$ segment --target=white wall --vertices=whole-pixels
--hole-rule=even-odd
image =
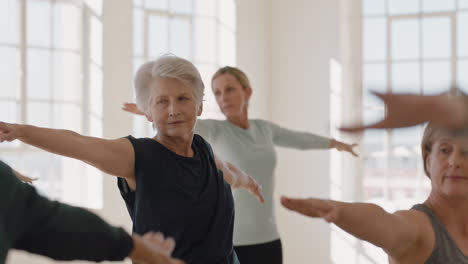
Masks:
[[[328,68],[329,58],[339,58],[339,0],[282,0],[260,1],[238,0],[238,64],[257,84],[254,88],[254,95],[251,107],[252,112],[286,127],[328,135],[329,97],[329,75]],[[286,149],[278,149],[279,161],[276,173],[277,178],[276,190],[277,198],[283,194],[302,197],[310,196],[321,197],[329,197],[329,156],[327,151],[311,151],[303,152]],[[329,225],[320,220],[313,220],[288,212],[278,204],[276,210],[279,227],[283,242],[285,264],[310,263],[331,263],[329,255]]]

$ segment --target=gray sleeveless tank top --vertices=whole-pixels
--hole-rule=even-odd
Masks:
[[[412,207],[413,211],[414,210],[420,211],[426,214],[429,218],[433,228],[435,235],[435,246],[430,257],[424,264],[468,264],[468,257],[464,255],[462,251],[460,250],[452,239],[449,233],[443,224],[439,220],[433,212],[429,207],[423,204],[417,204]]]

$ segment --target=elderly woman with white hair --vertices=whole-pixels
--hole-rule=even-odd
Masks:
[[[152,122],[158,133],[152,138],[135,138],[131,136],[112,140],[83,136],[71,131],[43,128],[26,125],[0,123],[0,141],[18,139],[26,143],[53,153],[81,160],[108,174],[119,177],[119,186],[124,196],[127,191],[132,193],[133,197],[126,200],[133,223],[133,232],[143,234],[150,231],[158,231],[174,238],[177,244],[172,256],[183,260],[189,264],[225,264],[238,263],[233,247],[234,204],[230,185],[237,187],[245,187],[262,200],[259,186],[255,181],[244,173],[220,161],[216,162],[210,145],[201,137],[193,133],[197,118],[202,113],[202,100],[204,86],[198,71],[189,61],[173,56],[163,56],[157,60],[142,64],[135,77],[135,85],[138,107],[143,110],[148,120]],[[226,173],[219,173],[217,166],[221,168]]]

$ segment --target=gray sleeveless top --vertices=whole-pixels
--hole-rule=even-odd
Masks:
[[[422,212],[426,214],[429,218],[433,228],[435,235],[435,246],[430,257],[425,263],[426,264],[468,264],[468,257],[464,255],[462,251],[460,250],[452,239],[449,233],[445,227],[429,207],[423,204],[417,204],[412,207],[413,210],[417,210]]]

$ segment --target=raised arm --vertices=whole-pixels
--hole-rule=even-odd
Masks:
[[[358,238],[369,242],[383,249],[393,259],[399,259],[411,250],[420,249],[423,245],[422,241],[427,241],[426,237],[432,233],[430,221],[422,213],[415,211],[401,211],[391,214],[387,212],[377,205],[368,203],[347,203],[330,200],[314,199],[294,199],[282,197],[281,202],[286,208],[307,216],[317,218],[323,218],[328,222],[333,223],[350,234]]]
[[[379,129],[397,128],[417,125],[426,122],[431,121],[440,125],[452,128],[457,128],[468,124],[468,98],[464,95],[459,96],[437,95],[427,96],[412,94],[373,93],[383,101],[386,107],[386,115],[384,119],[373,124],[356,125],[352,125],[341,128],[342,131],[349,132],[360,132],[366,129],[372,128]]]
[[[214,155],[217,168],[223,172],[224,179],[228,183],[234,188],[242,188],[248,191],[255,196],[256,196],[260,203],[264,203],[264,198],[262,192],[262,187],[250,176],[232,164],[224,161],[220,159],[215,155]]]
[[[358,155],[354,152],[354,148],[358,144],[349,144],[332,139],[307,132],[303,132],[292,130],[285,128],[279,126],[270,122],[266,122],[270,127],[273,134],[273,140],[276,145],[284,147],[294,148],[302,150],[317,149],[336,149],[339,151],[343,151],[348,152],[356,157]]]
[[[83,161],[109,174],[129,179],[134,179],[134,154],[132,145],[128,140],[123,138],[114,140],[109,140],[81,135],[72,131],[37,127],[29,125],[12,124],[0,122],[0,142],[7,141],[12,141],[17,139],[25,143],[59,155],[65,156]]]

